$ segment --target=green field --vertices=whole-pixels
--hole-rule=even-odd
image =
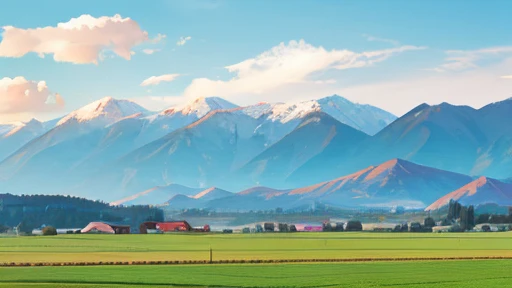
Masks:
[[[130,261],[203,260],[209,260],[209,246],[213,251],[213,260],[282,259],[321,259],[415,257],[464,257],[487,256],[512,256],[512,233],[447,233],[443,234],[429,233],[297,233],[285,234],[274,233],[270,234],[198,234],[130,235],[68,235],[0,238],[0,262],[25,262]]]
[[[425,257],[447,257],[512,256],[512,233],[417,233],[343,233],[240,234],[175,234],[153,235],[72,235],[21,237],[0,237],[0,262],[9,263],[64,262],[209,260],[209,247],[213,249],[213,260],[292,259],[404,258]],[[111,287],[131,285],[135,287],[173,286],[180,287],[413,287],[506,287],[512,279],[512,260],[459,260],[455,261],[432,261],[331,263],[216,265],[168,265],[57,267],[0,267],[0,287]]]
[[[0,287],[127,287],[160,287],[173,285],[179,287],[410,287],[509,287],[512,280],[511,270],[512,260],[490,260],[483,261],[394,262],[354,263],[323,264],[229,265],[153,266],[107,266],[85,267],[52,267],[0,268]]]

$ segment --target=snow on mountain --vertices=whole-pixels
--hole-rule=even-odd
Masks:
[[[211,111],[236,109],[238,106],[221,98],[215,97],[208,97],[204,98],[199,98],[189,103],[179,106],[169,108],[159,113],[141,118],[140,121],[142,127],[138,136],[136,142],[139,147],[156,140],[167,134],[191,124],[196,121],[205,116]]]
[[[192,115],[196,115],[197,119],[201,118],[207,114],[211,111],[216,110],[224,110],[231,109],[239,107],[238,106],[221,98],[217,97],[202,97],[194,100],[193,102],[184,104],[184,105],[171,108],[164,110],[161,114],[166,115],[173,114]]]
[[[491,178],[483,177],[483,176],[473,181],[445,195],[438,199],[425,209],[425,211],[436,210],[448,205],[451,200],[454,200],[465,206],[471,205],[475,206],[487,204],[497,204],[501,206],[512,206],[512,184],[502,182]]]
[[[57,126],[63,125],[70,122],[82,123],[86,123],[92,126],[101,127],[111,124],[123,118],[133,115],[139,114],[141,115],[148,112],[147,110],[135,103],[127,100],[117,100],[111,97],[106,97],[93,102],[81,108],[70,113],[61,119],[57,124]]]
[[[42,129],[44,133],[31,141],[27,143],[0,163],[0,175],[3,180],[11,178],[22,170],[26,164],[29,174],[19,176],[17,181],[22,185],[26,185],[31,183],[25,183],[32,173],[35,177],[39,178],[41,171],[51,171],[48,166],[50,164],[62,167],[63,170],[70,169],[69,162],[58,163],[54,160],[52,161],[54,155],[66,158],[72,158],[72,154],[66,155],[66,153],[82,153],[78,148],[82,145],[92,146],[93,140],[83,137],[81,142],[73,142],[79,145],[65,151],[53,149],[57,144],[65,142],[73,141],[96,130],[103,129],[107,125],[129,116],[140,113],[147,113],[145,109],[132,102],[125,100],[116,100],[110,97],[107,97],[100,100],[96,101],[70,113],[58,121],[55,126],[48,131],[44,130],[45,125],[34,121],[32,126]],[[51,127],[55,121],[49,121],[46,126]],[[16,189],[17,185],[14,185],[12,189]],[[32,159],[39,155],[39,163],[38,158]],[[45,153],[39,154],[44,151]]]
[[[364,132],[372,136],[397,118],[390,113],[370,105],[364,105],[353,103],[346,99],[338,95],[334,95],[317,100],[313,100],[294,103],[274,103],[276,104],[261,103],[243,108],[243,112],[252,117],[257,118],[264,116],[271,121],[278,121],[285,123],[302,118],[312,112],[316,112],[323,111],[342,123]]]

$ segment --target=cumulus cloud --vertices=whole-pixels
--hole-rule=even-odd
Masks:
[[[176,79],[181,74],[167,74],[163,75],[157,76],[152,76],[144,80],[140,85],[141,86],[146,86],[157,85],[161,82],[170,82]]]
[[[64,107],[64,99],[58,94],[52,94],[47,86],[45,81],[29,81],[22,77],[10,78],[6,77],[0,80],[0,113],[10,114],[13,113],[31,113],[50,112],[59,110]]]
[[[399,45],[400,43],[398,41],[391,39],[376,37],[371,35],[365,34],[361,35],[368,41],[377,42],[381,42],[388,43],[394,45]]]
[[[142,51],[144,54],[151,55],[155,53],[160,51],[160,49],[143,49]]]
[[[453,71],[461,71],[480,67],[479,66],[479,63],[489,59],[507,57],[512,55],[512,46],[505,46],[501,47],[494,47],[475,50],[449,50],[445,52],[448,56],[445,60],[444,64],[437,68],[433,68],[438,72]]]
[[[187,41],[191,40],[191,36],[186,36],[188,37],[180,37],[180,38],[177,42],[176,44],[179,46],[181,46],[185,45]]]
[[[142,30],[136,21],[129,18],[122,18],[119,14],[111,17],[105,16],[97,18],[90,15],[82,15],[63,23],[59,23],[54,27],[31,28],[25,29],[8,26],[3,26],[2,40],[0,44],[0,57],[21,57],[31,52],[43,57],[48,54],[53,54],[53,60],[60,62],[68,62],[78,64],[97,64],[103,51],[109,51],[129,61],[131,57],[131,48],[144,42],[153,41],[159,41],[166,36],[159,34],[156,39],[150,40],[147,32]]]
[[[355,52],[347,50],[327,50],[322,47],[315,47],[302,40],[298,41],[292,41],[287,44],[282,43],[255,57],[224,68],[236,75],[228,81],[214,80],[204,78],[194,79],[183,94],[188,98],[193,98],[207,96],[219,96],[226,97],[232,95],[261,94],[288,84],[299,83],[307,81],[309,76],[315,72],[332,69],[339,70],[364,67],[386,60],[393,55],[407,51],[424,49],[424,47],[404,46],[383,50],[363,52]]]

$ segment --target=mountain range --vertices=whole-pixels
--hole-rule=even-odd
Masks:
[[[146,204],[174,203],[178,200],[199,206],[220,201],[219,197],[198,199],[192,197],[210,187],[217,187],[211,195],[230,196],[229,202],[249,201],[264,206],[281,201],[291,207],[311,204],[312,199],[333,205],[382,205],[400,200],[412,207],[423,207],[481,176],[502,179],[512,178],[512,127],[503,124],[512,121],[512,99],[494,103],[479,109],[445,103],[433,106],[422,104],[399,118],[376,107],[353,103],[342,97],[335,95],[321,99],[294,103],[262,103],[241,107],[217,97],[195,99],[187,104],[152,112],[130,101],[103,98],[57,119],[46,122],[36,121],[0,125],[0,192],[16,194],[67,194],[108,201],[128,200],[114,203],[142,203],[152,195],[160,195]],[[353,175],[358,170],[376,174],[382,169],[392,171],[385,184],[371,177],[360,183],[356,180],[339,180],[341,175]],[[341,188],[324,193],[314,189],[315,185]],[[426,189],[436,190],[429,194],[414,194]],[[312,193],[297,193],[297,189],[312,189]],[[196,187],[184,193],[179,187]],[[218,191],[240,191],[232,195]],[[273,201],[259,201],[268,197]]]

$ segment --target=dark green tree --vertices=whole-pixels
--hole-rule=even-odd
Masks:
[[[435,227],[436,225],[435,221],[432,217],[428,217],[424,219],[424,226],[430,228]]]

